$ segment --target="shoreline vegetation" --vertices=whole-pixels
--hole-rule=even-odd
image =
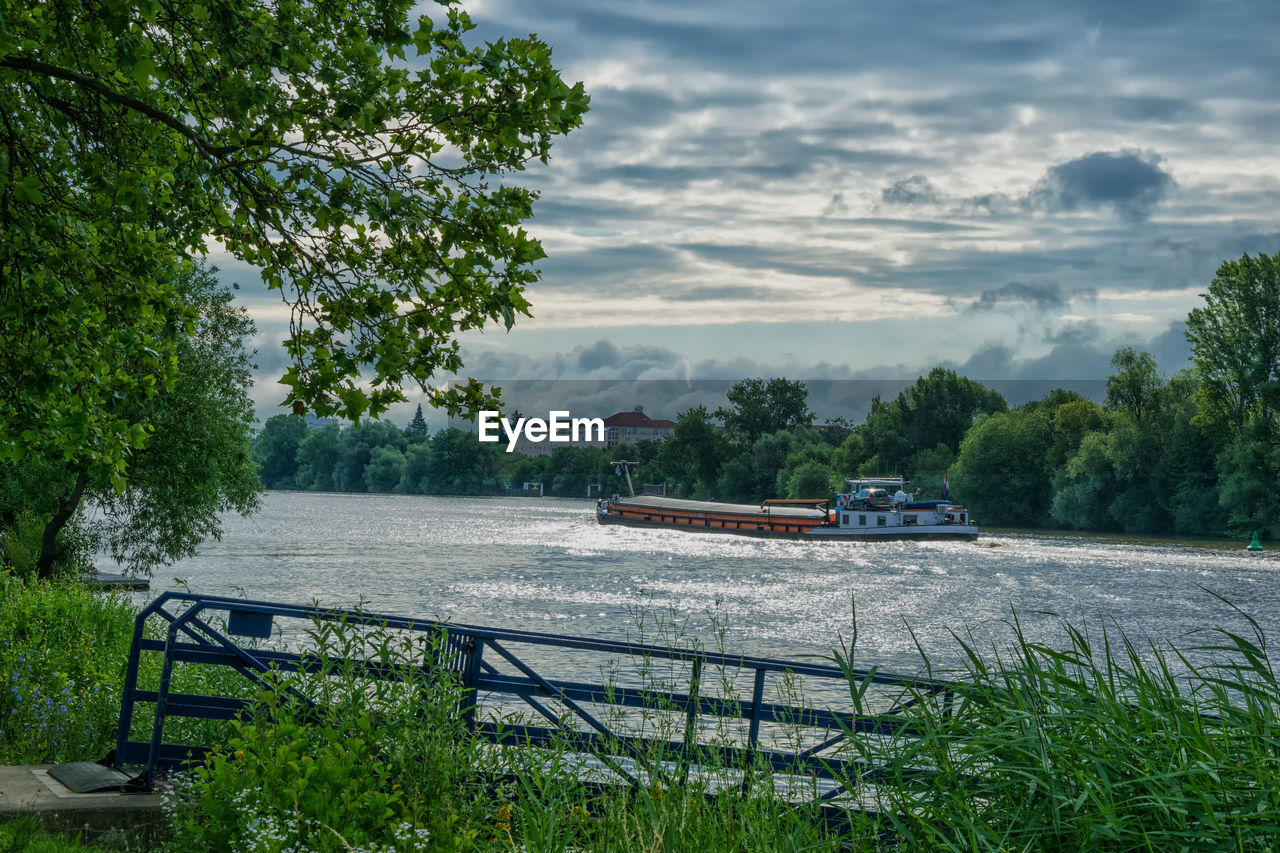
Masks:
[[[747,379],[734,384],[727,395],[731,407],[708,411],[703,405],[678,414],[674,432],[663,441],[643,441],[614,447],[562,446],[544,456],[529,456],[479,441],[474,430],[446,428],[431,435],[420,410],[406,428],[375,420],[355,428],[331,424],[313,430],[292,414],[272,416],[253,440],[253,451],[265,489],[473,496],[525,493],[524,484],[536,483],[547,496],[585,497],[594,483],[606,494],[623,490],[612,462],[623,455],[639,463],[639,483],[663,484],[675,497],[753,503],[769,498],[834,498],[848,476],[902,475],[923,500],[943,497],[944,483],[982,526],[1167,536],[1276,538],[1280,533],[1280,489],[1274,487],[1272,441],[1265,429],[1225,430],[1211,415],[1209,386],[1190,368],[1166,379],[1150,355],[1125,348],[1115,354],[1103,404],[1060,389],[1012,408],[998,392],[938,366],[889,401],[875,398],[862,424],[838,417],[815,425],[803,381]]]
[[[228,722],[187,721],[189,741],[222,746],[205,767],[166,783],[167,849],[272,851],[565,850],[1101,850],[1274,849],[1280,838],[1280,691],[1266,639],[1257,624],[1240,612],[1250,629],[1238,634],[1206,627],[1200,645],[1181,649],[1104,631],[1091,634],[1063,621],[1061,644],[1051,647],[1018,634],[1007,648],[982,647],[972,636],[955,635],[966,663],[951,671],[925,669],[956,684],[956,701],[946,705],[905,694],[897,699],[904,726],[895,736],[855,736],[848,755],[878,770],[873,785],[843,780],[880,819],[851,810],[849,823],[838,833],[802,806],[793,808],[764,780],[747,796],[712,789],[694,777],[651,777],[638,790],[592,794],[576,784],[567,748],[497,750],[479,742],[458,724],[458,686],[439,671],[373,697],[335,663],[327,668],[327,702],[305,722],[280,687],[244,696],[257,702],[250,718]],[[23,581],[8,573],[0,578],[0,663],[7,678],[0,694],[0,761],[10,764],[96,760],[111,746],[134,609],[125,599],[71,583]],[[403,669],[415,662],[391,641],[340,632],[323,642],[329,649],[381,648],[379,661]],[[227,687],[226,673],[193,664],[175,673],[185,691]],[[848,672],[871,663],[858,658],[855,621],[852,641],[831,655]],[[0,850],[8,848],[31,827],[0,828]],[[867,681],[850,679],[853,705],[867,700]],[[499,785],[485,771],[509,773]]]

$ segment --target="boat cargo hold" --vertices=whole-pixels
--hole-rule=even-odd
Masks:
[[[798,500],[767,500],[760,505],[688,500],[649,495],[624,497],[616,494],[597,503],[596,519],[600,524],[621,524],[636,527],[670,528],[763,537],[824,541],[876,541],[914,539],[976,539],[979,530],[966,509],[947,500],[917,501],[903,491],[901,479],[849,480],[850,492],[838,495],[834,510],[826,499]],[[891,497],[886,487],[898,488]]]

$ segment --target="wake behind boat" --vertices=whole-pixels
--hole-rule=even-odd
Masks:
[[[767,500],[760,505],[688,500],[650,495],[624,497],[616,494],[597,503],[596,519],[600,524],[621,524],[636,527],[671,528],[764,537],[825,541],[877,541],[911,539],[977,539],[978,529],[965,508],[946,500],[914,501],[903,491],[901,479],[847,480],[852,491],[838,495],[834,511],[826,499],[800,500]],[[886,486],[898,488],[890,498]]]

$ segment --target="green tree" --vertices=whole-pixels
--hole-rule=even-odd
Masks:
[[[978,416],[1006,410],[1006,402],[1000,394],[943,367],[936,367],[906,388],[893,400],[886,403],[876,396],[866,419],[851,438],[844,443],[840,460],[847,470],[856,465],[859,472],[871,475],[905,474],[916,453],[944,445],[954,454],[958,453],[961,441]]]
[[[725,441],[718,428],[712,423],[710,414],[703,405],[680,413],[677,417],[677,426],[666,440],[660,443],[657,450],[658,469],[664,473],[666,481],[677,484],[680,494],[709,496],[713,492],[725,452]]]
[[[831,498],[835,493],[831,468],[819,461],[810,459],[801,463],[789,471],[786,481],[785,498]]]
[[[395,490],[402,494],[427,494],[431,492],[429,477],[431,469],[432,448],[429,442],[418,442],[409,444],[404,453],[405,459],[401,478]]]
[[[431,438],[428,466],[421,481],[426,485],[424,491],[431,494],[464,495],[494,494],[501,490],[498,455],[504,453],[497,445],[480,443],[473,432],[450,428],[439,431]]]
[[[1199,375],[1203,415],[1230,436],[1239,435],[1252,419],[1262,423],[1269,438],[1280,399],[1280,256],[1259,255],[1255,258],[1245,254],[1237,261],[1223,262],[1209,286],[1204,306],[1190,311],[1185,332],[1191,347],[1193,364]]]
[[[321,428],[309,430],[298,450],[298,466],[296,478],[299,489],[314,491],[335,491],[334,475],[336,467],[341,460],[345,449],[345,443],[341,428],[336,424],[330,424]]]
[[[425,439],[429,434],[429,428],[423,413],[421,404],[418,404],[415,414],[405,429],[405,433],[411,441]]]
[[[299,416],[288,414],[280,414],[269,418],[254,441],[253,452],[259,464],[259,471],[264,487],[268,489],[293,489],[298,487],[296,477],[298,465],[298,451],[308,432],[305,420]]]
[[[718,407],[714,416],[723,420],[729,439],[751,445],[762,435],[813,424],[814,413],[807,406],[808,388],[799,380],[749,378],[735,383],[725,395],[731,408]]]
[[[951,486],[954,497],[966,503],[975,517],[987,523],[1018,526],[1044,526],[1052,494],[1049,476],[1044,467],[1046,452],[1051,442],[1051,413],[1043,409],[1020,408],[979,418],[963,439],[957,459],[951,470]]]
[[[1227,512],[1226,526],[1235,532],[1264,531],[1273,536],[1280,535],[1280,497],[1276,485],[1280,478],[1280,450],[1268,438],[1264,429],[1257,422],[1252,422],[1219,453],[1216,464],[1219,475],[1219,504]]]
[[[1112,515],[1111,508],[1116,490],[1116,480],[1108,433],[1099,431],[1086,433],[1077,451],[1068,461],[1064,469],[1055,476],[1053,496],[1050,511],[1053,519],[1064,526],[1084,530],[1114,530],[1120,527]]]
[[[818,479],[813,473],[815,465],[822,468],[824,487],[818,491],[800,495],[797,497],[826,496],[834,493],[830,485],[835,479],[831,464],[835,448],[826,442],[822,432],[814,428],[799,427],[791,432],[791,439],[784,466],[778,471],[774,484],[765,497],[793,497],[792,490],[803,485],[814,485]],[[805,475],[796,483],[796,473],[805,468]]]
[[[930,498],[941,498],[943,489],[944,480],[949,470],[956,460],[956,456],[946,444],[940,443],[934,447],[921,450],[912,455],[903,470],[903,475],[913,491],[920,490],[921,494]]]
[[[716,480],[714,495],[720,500],[731,502],[749,502],[755,499],[755,475],[751,462],[750,453],[735,456],[723,464]]]
[[[1163,458],[1155,473],[1161,478],[1175,532],[1196,535],[1220,535],[1226,531],[1224,514],[1213,510],[1220,507],[1215,443],[1206,432],[1206,423],[1198,416],[1199,382],[1197,373],[1191,368],[1174,374],[1165,389],[1165,420],[1167,424]]]
[[[130,420],[113,401],[150,396],[174,382],[178,340],[193,320],[173,284],[188,262],[215,242],[252,267],[290,304],[288,401],[321,414],[376,415],[403,398],[402,382],[418,382],[433,403],[458,411],[489,403],[476,382],[441,391],[426,384],[432,373],[461,369],[457,333],[529,313],[524,292],[544,251],[519,225],[530,216],[535,194],[509,179],[530,160],[547,161],[553,139],[579,125],[588,103],[581,86],[561,81],[546,45],[533,36],[469,45],[472,22],[449,1],[435,18],[411,18],[412,0],[263,4],[240,0],[208,5],[59,0],[36,4],[8,3],[0,17],[0,265],[0,335],[7,347],[0,379],[0,458],[54,460],[72,455],[97,464],[120,486],[128,453],[146,442],[145,422]]]
[[[122,492],[106,484],[91,495],[101,519],[97,526],[114,558],[135,573],[149,573],[155,568],[195,554],[201,540],[221,537],[222,515],[233,510],[245,516],[258,508],[261,485],[252,451],[253,406],[249,394],[252,364],[244,343],[254,335],[254,325],[244,310],[233,307],[233,293],[219,286],[212,269],[200,268],[177,282],[183,303],[193,308],[199,318],[190,335],[178,338],[178,375],[172,392],[164,392],[141,404],[133,420],[149,424],[154,431],[144,449],[134,454]]]
[[[777,496],[779,474],[785,469],[796,439],[790,431],[781,430],[761,437],[751,446],[750,454],[753,477],[753,484],[750,499],[754,502]]]
[[[565,497],[585,497],[588,483],[601,482],[601,472],[606,466],[605,453],[602,449],[586,447],[559,447],[547,459],[544,476],[547,494]]]
[[[367,488],[369,492],[388,493],[395,491],[402,479],[406,466],[405,454],[399,449],[390,445],[381,445],[372,450],[369,462],[365,467],[363,473]]]
[[[404,432],[389,423],[381,421],[366,421],[361,424],[343,432],[343,444],[342,453],[334,468],[334,487],[337,491],[352,492],[365,492],[368,486],[365,470],[371,459],[375,449],[385,446],[390,446],[401,451],[408,441]]]
[[[509,484],[516,489],[521,489],[524,483],[544,482],[548,456],[530,457],[520,453],[503,453],[501,463],[501,479],[503,484]],[[612,482],[613,473],[610,467],[607,480],[601,474],[601,479],[596,480],[604,485],[606,492],[620,491]],[[625,492],[625,486],[620,490]]]
[[[877,435],[876,451],[884,461],[895,461],[899,470],[918,451],[944,444],[954,453],[959,451],[960,444],[977,416],[1005,411],[1007,403],[1000,394],[948,369],[936,367],[902,391],[894,401],[890,432]]]
[[[96,509],[92,531],[128,570],[142,574],[194,553],[199,541],[220,535],[222,513],[233,510],[246,514],[256,508],[260,484],[251,450],[250,358],[244,345],[255,329],[245,313],[232,305],[232,294],[219,286],[211,270],[197,268],[173,282],[181,299],[198,317],[190,333],[176,339],[177,378],[172,387],[147,398],[123,397],[112,414],[130,422],[151,424],[153,433],[143,449],[135,450],[127,479],[116,485],[95,477],[93,461],[77,453],[60,462],[45,459],[0,465],[0,478],[11,485],[0,490],[7,505],[0,513],[6,523],[21,508],[40,518],[44,526],[38,568],[40,576],[49,576],[59,555],[58,539],[87,499]]]
[[[1106,406],[1124,412],[1138,424],[1143,424],[1144,418],[1150,419],[1160,405],[1160,395],[1165,383],[1161,376],[1155,360],[1149,353],[1136,351],[1129,346],[1115,352],[1110,365],[1116,370],[1107,380]]]

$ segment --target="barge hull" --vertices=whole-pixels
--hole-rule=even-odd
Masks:
[[[804,530],[757,529],[746,527],[730,527],[727,522],[714,517],[695,520],[691,519],[686,523],[620,516],[597,510],[596,517],[599,524],[613,524],[639,528],[676,530],[725,534],[759,538],[804,541],[842,542],[861,541],[871,542],[917,540],[945,540],[974,541],[978,536],[977,525],[921,525],[874,527],[848,529],[815,524]]]

